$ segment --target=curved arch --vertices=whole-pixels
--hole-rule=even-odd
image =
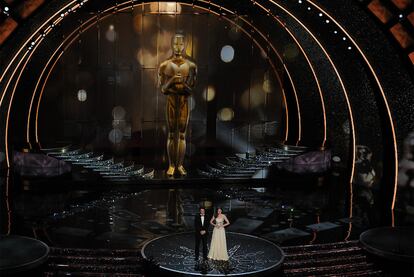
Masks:
[[[312,65],[307,57],[306,53],[305,52],[294,36],[290,31],[289,33],[295,41],[296,43],[299,47],[307,60],[312,72],[314,73],[314,70]],[[324,137],[322,145],[323,144],[324,144],[326,134],[324,105],[322,105],[323,114],[324,118]],[[318,79],[317,78],[316,74],[313,74],[318,87],[318,89],[321,95],[321,92]],[[262,33],[255,28],[268,43],[269,43]],[[277,51],[272,44],[270,44],[273,50],[273,51]],[[59,20],[61,22],[61,18],[57,18],[59,19],[53,23],[57,24]],[[251,26],[252,26],[249,22],[244,19],[242,20],[247,23]],[[281,24],[288,32],[289,30],[284,26],[286,25]],[[79,5],[77,5],[73,8],[75,8],[79,7]],[[207,3],[207,1],[203,1],[199,1],[202,2]],[[280,55],[278,55],[279,59],[281,59]],[[321,99],[321,103],[323,103],[323,99]],[[288,128],[289,124],[286,124],[287,128]],[[220,7],[220,9],[223,8],[217,5],[216,5],[214,5]],[[231,10],[225,9],[226,11],[230,11]],[[286,115],[286,120],[288,120],[288,118]],[[301,140],[299,136],[298,141]],[[297,101],[297,95],[295,98],[296,100]],[[232,14],[236,14],[233,11]],[[284,92],[282,89],[282,93],[284,94]],[[300,114],[299,107],[298,109],[298,110]],[[288,129],[286,129],[286,134],[287,132]],[[287,110],[287,106],[285,104],[286,108]],[[294,94],[295,92],[295,88],[294,90]],[[45,24],[41,25],[44,26]],[[297,103],[299,106],[298,101]],[[211,3],[212,2],[208,3],[211,4]],[[297,116],[300,117],[300,116],[301,115]],[[57,14],[56,12],[55,15]],[[48,30],[50,29],[49,27]],[[283,59],[282,62],[283,64]],[[284,99],[285,101],[285,96]],[[300,125],[299,128],[300,129]],[[299,131],[300,134],[300,130]]]
[[[349,213],[349,217],[352,217],[353,213],[353,188],[352,183],[354,175],[355,169],[356,152],[355,154],[356,146],[356,142],[355,127],[352,109],[351,106],[346,88],[337,68],[336,68],[335,64],[322,44],[316,37],[299,19],[283,6],[272,0],[267,0],[278,7],[286,13],[305,29],[319,46],[324,53],[329,62],[334,70],[334,71],[337,76],[343,91],[346,102],[348,109],[348,114],[350,122],[350,129],[352,136],[351,135],[352,141],[351,147],[352,155],[352,162],[350,172],[349,180],[350,202]]]
[[[346,35],[352,43],[356,48],[364,60],[372,74],[378,87],[386,109],[388,118],[388,123],[390,126],[392,135],[393,145],[394,146],[393,150],[395,166],[394,171],[394,183],[393,196],[391,205],[391,209],[393,212],[395,205],[396,197],[398,185],[398,150],[397,146],[395,128],[390,108],[381,83],[378,76],[372,66],[370,62],[361,48],[356,42],[353,37],[349,34],[345,28],[326,11],[318,5],[311,1],[307,1],[309,3],[322,12],[332,20]]]
[[[56,24],[62,20],[62,18],[59,18],[53,23]],[[74,9],[79,7],[79,3],[72,8]],[[44,23],[37,31],[44,26],[46,25]],[[62,9],[57,13],[54,14],[56,15],[63,10]],[[286,112],[287,114],[287,105],[285,105]],[[202,2],[207,3],[207,1],[199,1]],[[63,9],[69,6],[69,4],[63,8]],[[271,45],[273,49],[274,50],[275,50],[273,46],[274,45]],[[282,94],[284,94],[284,90],[282,90]],[[8,114],[10,113],[10,109],[9,108]],[[287,126],[286,128],[288,128],[288,125],[287,123],[286,125]],[[250,26],[250,23],[246,21],[244,22],[249,23]],[[286,119],[288,120],[288,118],[286,115]],[[32,34],[31,38],[34,37]],[[50,29],[49,27],[46,31]],[[287,130],[289,129],[286,129],[286,134],[287,132]],[[39,35],[40,41],[41,39]],[[6,137],[6,141],[7,143],[7,139]],[[295,97],[296,99],[298,98],[296,97]],[[12,97],[13,99],[13,94]],[[284,99],[285,101],[285,96]],[[209,4],[211,4],[210,2]],[[217,4],[216,6],[218,6]],[[229,11],[228,9],[227,11]],[[221,10],[221,7],[220,8]],[[282,62],[283,64],[283,61]]]
[[[39,27],[32,34],[21,46],[17,52],[13,57],[6,67],[6,68],[0,77],[0,83],[1,83],[6,74],[12,65],[23,50],[28,44],[39,32],[43,27],[47,25],[50,20],[72,5],[77,1],[72,1],[56,12],[51,16]],[[14,92],[13,92],[10,99],[6,118],[5,137],[5,144],[6,162],[8,169],[10,166],[10,162],[8,142],[8,124],[11,106],[13,101]],[[14,77],[15,74],[20,65],[30,51],[30,49],[27,49],[12,72],[12,76],[10,76],[1,96],[0,101],[0,108],[2,104],[4,99],[11,81]],[[36,42],[39,42],[43,40],[43,35],[38,35],[35,41],[35,45],[36,49],[38,45]],[[55,24],[59,23],[63,18],[59,17],[52,23]],[[81,4],[77,4],[72,7],[72,10],[79,8]],[[51,27],[50,25],[44,32],[50,31]]]
[[[46,26],[48,22],[46,20],[40,27],[39,26],[35,32],[32,32],[32,35],[22,44],[20,48],[12,59],[8,64],[0,77],[0,84],[8,71],[10,67],[14,62],[18,56],[19,54],[26,46],[44,26]],[[75,2],[77,1],[73,1],[71,2],[62,8],[52,16],[49,17],[49,19],[55,17],[65,9]],[[5,91],[4,91],[0,99],[0,106],[1,106],[5,93]],[[72,8],[76,8],[75,9],[79,7],[79,5],[76,6],[76,5]]]
[[[324,148],[325,146],[327,135],[327,124],[326,113],[325,102],[323,98],[323,93],[321,88],[320,83],[313,65],[312,64],[305,50],[296,37],[282,21],[269,10],[259,3],[252,1],[254,5],[256,5],[269,14],[275,21],[279,23],[279,24],[289,35],[294,41],[295,43],[303,54],[315,80],[319,94],[321,105],[323,120],[323,138],[321,143],[321,147]],[[299,141],[298,139],[297,143],[297,145]]]

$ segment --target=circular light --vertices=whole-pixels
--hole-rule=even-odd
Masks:
[[[215,97],[215,87],[211,85],[209,85],[205,90],[204,88],[203,95],[204,100],[208,101],[208,102],[212,101]]]
[[[120,143],[121,142],[123,137],[123,133],[120,129],[116,128],[114,129],[113,129],[109,132],[108,139],[114,144]]]
[[[226,63],[227,63],[231,62],[234,58],[234,56],[235,52],[233,47],[229,45],[225,45],[221,50],[220,57],[221,55],[221,60]]]
[[[349,45],[347,49],[350,50],[353,48],[350,46]]]
[[[322,17],[324,15],[321,13],[319,13],[319,17]]]
[[[324,22],[329,23],[330,21],[328,19]]]
[[[346,37],[343,37],[342,40],[345,41],[346,39]]]
[[[301,4],[302,4],[302,0],[298,0],[298,3]]]
[[[306,8],[310,11],[311,9],[311,7]]]
[[[339,32],[335,30],[334,33],[335,34],[337,34]]]
[[[338,156],[333,156],[332,159],[334,162],[340,162],[341,160],[342,159]]]
[[[7,7],[4,7],[4,11],[8,12],[9,11],[9,7],[5,6]]]
[[[229,108],[222,108],[218,113],[218,119],[221,121],[231,121],[234,117],[234,113],[233,109]]]
[[[32,40],[31,45],[35,45],[35,42],[33,41]]]
[[[121,106],[115,106],[112,111],[112,115],[114,120],[120,120],[124,119],[124,118],[126,114],[126,113],[125,109]]]
[[[400,19],[403,18],[403,14],[400,14],[399,17]]]
[[[80,89],[77,94],[78,101],[83,102],[85,102],[87,99],[87,94],[86,90],[82,89]]]
[[[61,17],[63,18],[64,17],[64,13],[61,13],[60,16]]]

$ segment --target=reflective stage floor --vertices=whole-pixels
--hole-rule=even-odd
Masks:
[[[200,206],[205,206],[209,214],[214,208],[222,207],[231,223],[227,230],[262,237],[283,246],[334,242],[357,239],[361,232],[377,224],[378,215],[374,212],[374,208],[362,210],[363,201],[354,201],[354,217],[350,221],[347,206],[348,201],[345,191],[337,186],[310,184],[299,185],[295,184],[280,186],[276,184],[262,184],[251,181],[250,186],[247,182],[225,184],[208,180],[188,181],[178,186],[157,184],[143,186],[137,185],[116,185],[100,187],[96,184],[90,188],[85,184],[74,184],[62,187],[59,183],[33,186],[28,182],[23,182],[9,189],[7,198],[3,199],[2,226],[5,231],[14,234],[36,237],[44,241],[50,246],[88,248],[141,248],[145,242],[159,236],[193,230],[193,218]]]
[[[123,272],[127,269],[133,271],[143,266],[140,250],[148,242],[160,237],[194,231],[193,222],[199,206],[205,206],[209,215],[220,206],[232,224],[226,230],[265,239],[281,247],[287,254],[283,270],[297,276],[305,272],[330,272],[340,261],[342,269],[351,272],[378,272],[378,268],[370,262],[358,245],[359,234],[384,222],[373,191],[355,186],[352,201],[353,217],[349,219],[349,206],[350,200],[346,185],[329,176],[306,176],[299,178],[282,177],[276,180],[232,179],[233,180],[184,178],[178,179],[154,179],[144,183],[101,183],[88,180],[74,182],[60,177],[47,180],[25,179],[15,176],[1,179],[1,226],[3,234],[21,235],[36,238],[46,243],[51,249],[51,256],[45,271],[70,273],[78,271]],[[408,214],[396,213],[396,225],[411,225],[414,218]]]

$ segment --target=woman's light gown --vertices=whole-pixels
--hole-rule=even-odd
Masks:
[[[215,218],[216,224],[216,225],[213,230],[212,238],[208,255],[208,258],[214,260],[223,260],[225,261],[229,260],[229,259],[227,251],[227,247],[225,229],[223,226],[224,221],[224,217],[223,216],[220,218]]]

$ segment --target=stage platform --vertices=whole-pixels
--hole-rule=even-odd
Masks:
[[[23,272],[32,269],[41,265],[47,260],[49,252],[49,247],[41,241],[32,238],[12,235],[8,236],[1,235],[0,238],[0,247],[1,251],[0,258],[0,274],[1,276]]]
[[[230,232],[226,232],[228,253],[230,258],[229,262],[203,261],[198,262],[194,260],[194,232],[187,232],[159,237],[148,242],[142,247],[142,254],[145,259],[154,259],[164,273],[179,274],[186,276],[259,276],[262,274],[268,274],[277,271],[281,266],[284,260],[285,255],[282,249],[273,243],[264,239],[254,236],[245,234]]]
[[[414,227],[383,227],[371,229],[364,232],[360,235],[360,240],[362,248],[374,255],[390,260],[414,264]]]

